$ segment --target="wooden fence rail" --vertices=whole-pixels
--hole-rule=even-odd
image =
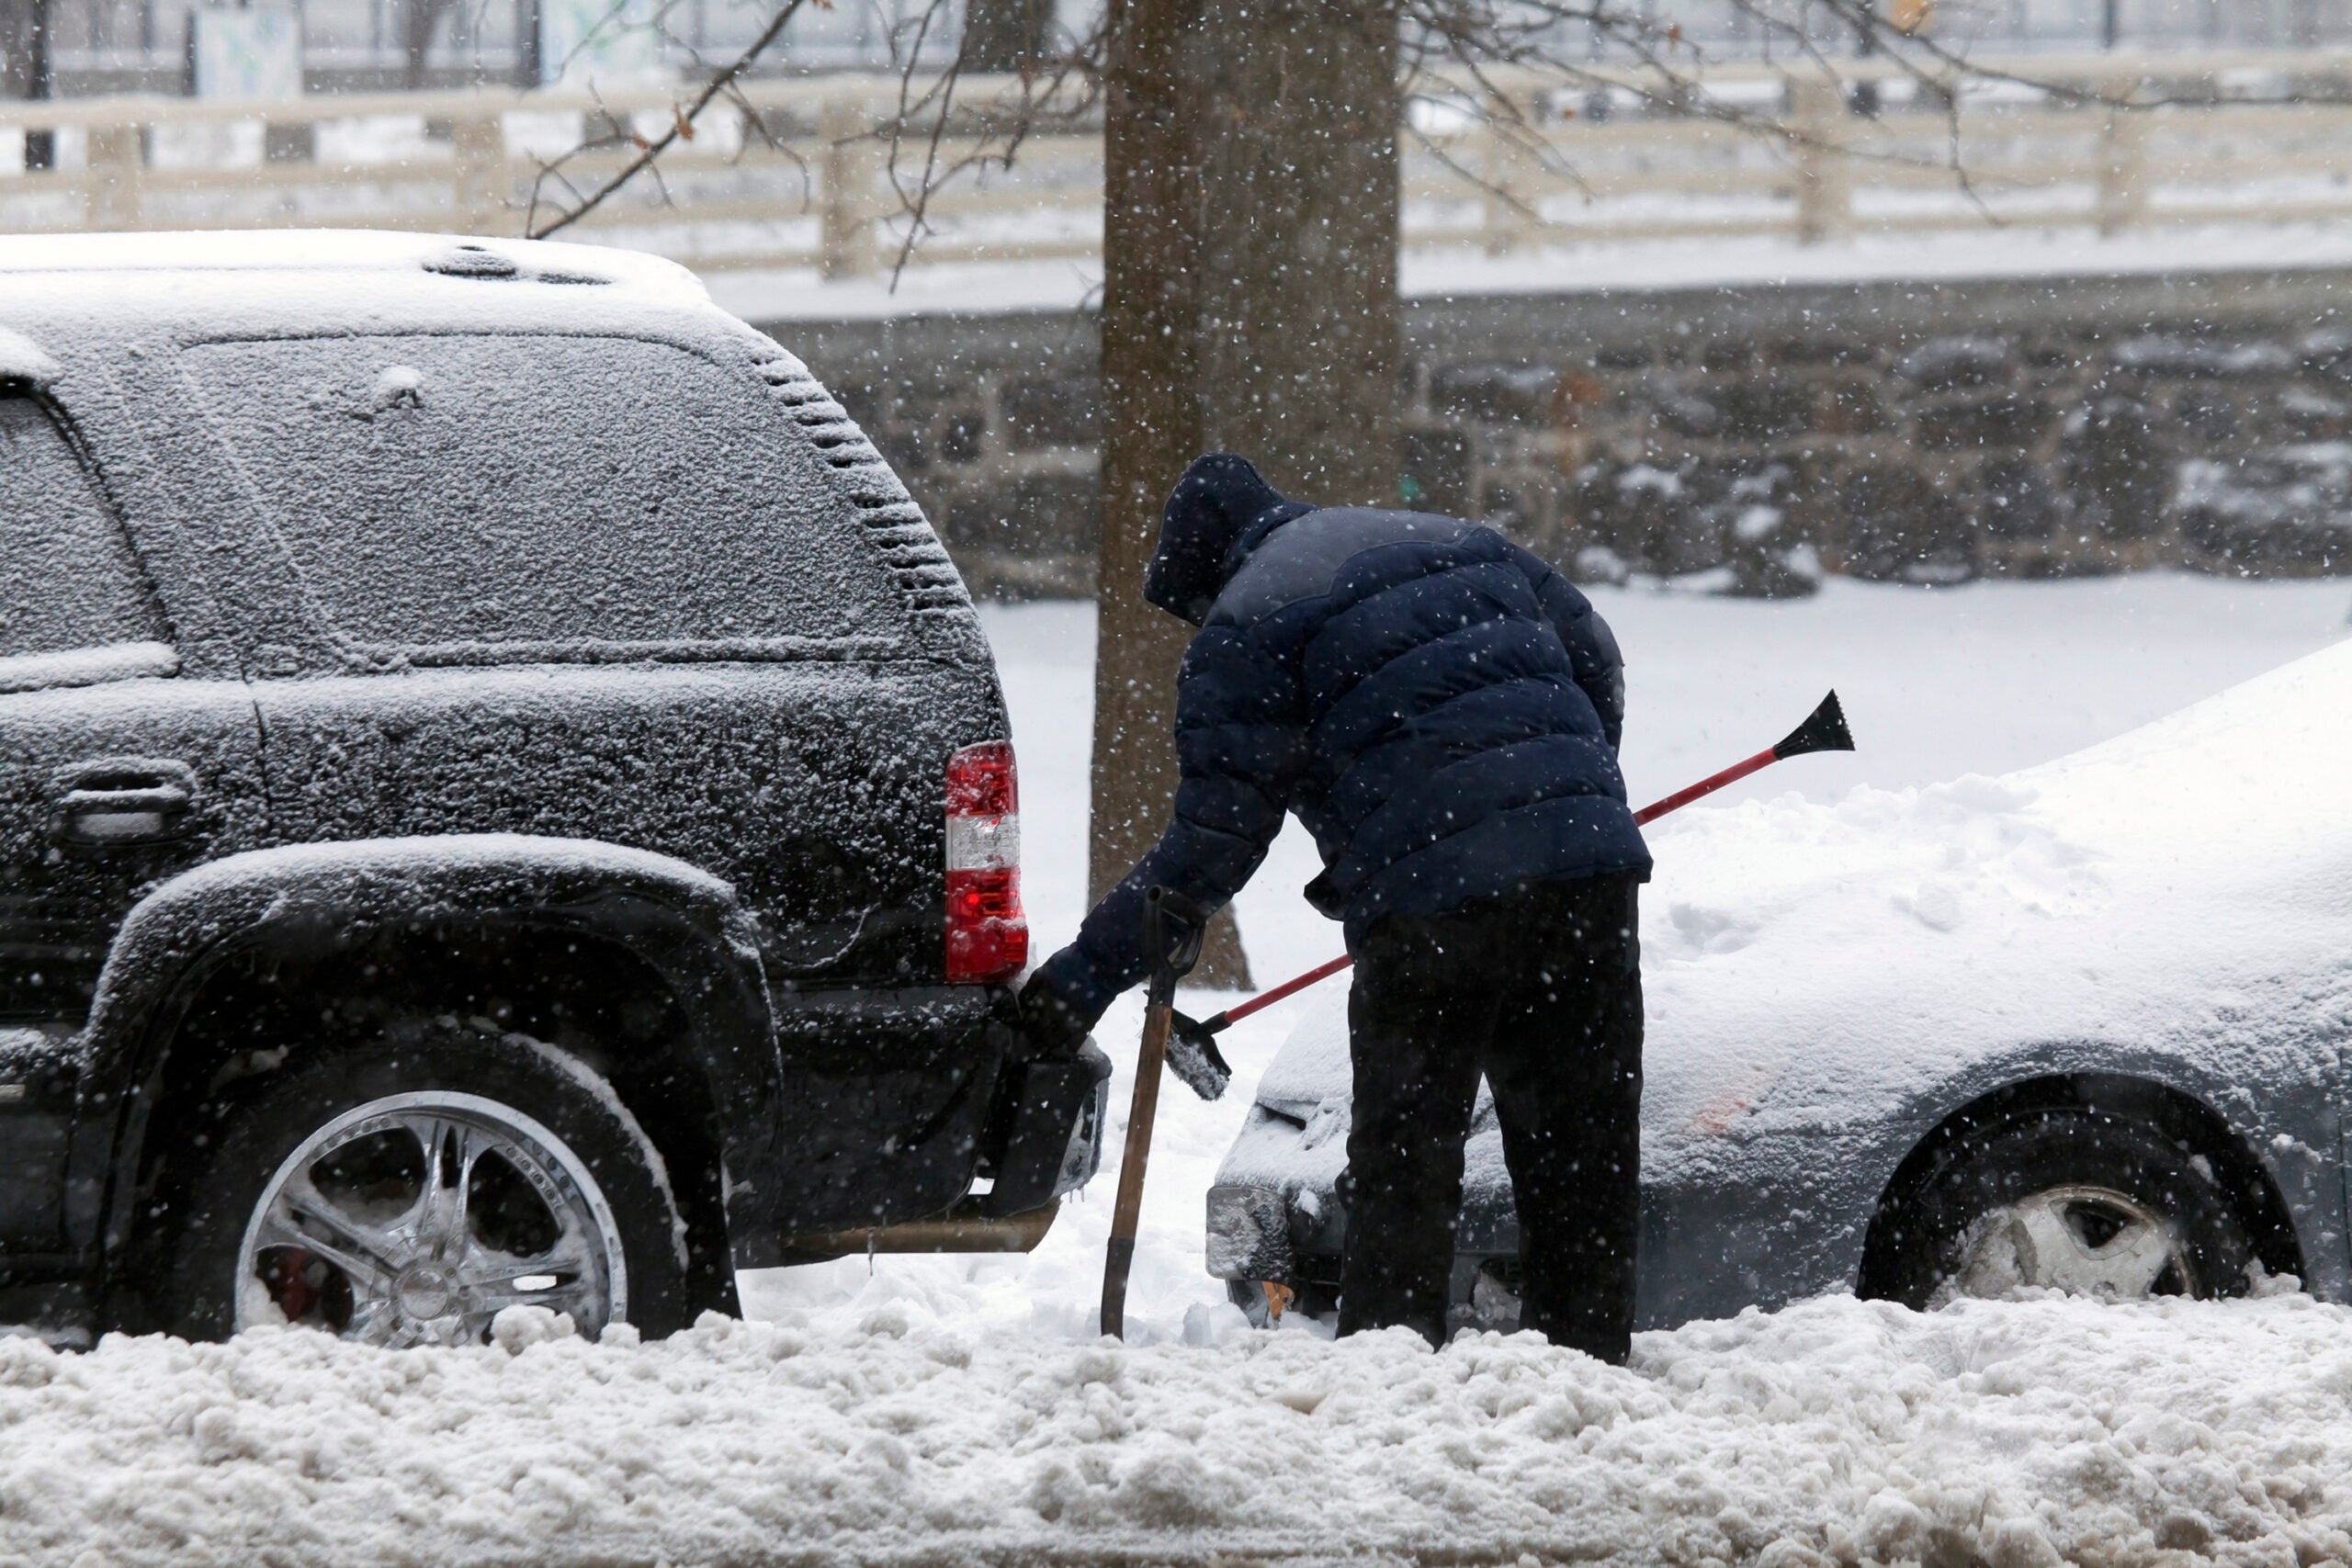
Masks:
[[[1816,243],[1860,233],[1969,229],[1993,223],[2086,226],[2109,234],[2160,224],[2352,219],[2352,53],[2045,57],[1984,62],[2064,91],[1980,90],[1986,78],[1920,85],[1881,62],[1850,62],[1838,78],[1746,65],[1713,71],[1676,107],[1518,75],[1419,98],[1405,144],[1406,241],[1411,247],[1474,247],[1494,254],[1607,239],[1774,235]],[[516,234],[623,166],[631,147],[574,152],[551,177],[546,162],[595,127],[670,124],[684,90],[655,87],[596,95],[567,90],[384,94],[236,104],[151,96],[0,103],[0,232],[269,228],[329,224]],[[904,218],[880,135],[899,100],[896,79],[842,75],[749,84],[753,130],[733,107],[707,115],[696,138],[570,231],[574,237],[639,245],[702,268],[813,267],[831,279],[868,276],[895,256]],[[1100,239],[1100,129],[1079,123],[1032,137],[1014,167],[964,179],[933,198],[916,263],[1093,257]],[[68,152],[60,168],[21,171],[7,155],[10,130],[50,130]],[[1885,78],[1885,107],[1856,113],[1854,81]],[[963,85],[967,107],[994,102],[1012,84],[979,77]],[[944,138],[950,159],[972,141],[957,122]],[[2251,82],[2272,102],[2233,97],[2233,85]]]

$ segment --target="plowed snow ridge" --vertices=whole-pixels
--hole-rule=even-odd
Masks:
[[[1929,1315],[1845,1297],[1640,1337],[1634,1367],[1616,1371],[1526,1337],[1463,1338],[1438,1354],[1402,1331],[1334,1343],[1306,1333],[1253,1333],[1199,1315],[1193,1345],[1054,1344],[982,1335],[902,1301],[754,1324],[720,1320],[653,1346],[554,1337],[540,1309],[513,1309],[497,1347],[380,1352],[300,1331],[256,1331],[223,1347],[115,1338],[79,1357],[22,1338],[0,1343],[0,1559],[89,1563],[1001,1562],[1427,1556],[1457,1561],[1927,1561],[2157,1562],[2169,1551],[2250,1563],[2352,1558],[2352,1314],[2290,1294],[2251,1303],[2109,1308],[2062,1300],[1966,1303]]]

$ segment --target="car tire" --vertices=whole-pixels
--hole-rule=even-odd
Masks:
[[[190,1339],[220,1339],[254,1323],[300,1322],[383,1345],[481,1342],[503,1305],[540,1304],[568,1314],[591,1337],[620,1320],[652,1337],[678,1331],[698,1315],[684,1220],[659,1151],[609,1087],[580,1061],[537,1041],[441,1019],[406,1022],[361,1045],[299,1051],[283,1067],[228,1083],[198,1113],[152,1211],[147,1304],[161,1326]]]
[[[1878,1256],[1866,1269],[1863,1292],[1924,1309],[1962,1297],[2001,1294],[2027,1285],[2113,1300],[2177,1294],[2208,1299],[2245,1293],[2256,1252],[2246,1224],[2205,1159],[2157,1126],[2080,1108],[2052,1108],[2025,1113],[1961,1134],[1944,1151],[1924,1180],[1875,1225]]]

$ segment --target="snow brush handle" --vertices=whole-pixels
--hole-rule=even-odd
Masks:
[[[1634,820],[1637,826],[1645,826],[1656,819],[1741,780],[1781,760],[1776,750],[1767,750],[1663,798],[1635,812]]]
[[[1822,750],[1855,749],[1837,695],[1833,690],[1802,725],[1777,744],[1647,806],[1634,815],[1636,825],[1645,825],[1787,758]],[[1352,965],[1352,955],[1343,954],[1234,1007],[1198,1022],[1196,1032],[1212,1036],[1248,1017]]]
[[[1344,953],[1259,995],[1200,1022],[1199,1029],[1210,1034],[1219,1032],[1234,1022],[1291,996],[1351,965],[1353,957]]]

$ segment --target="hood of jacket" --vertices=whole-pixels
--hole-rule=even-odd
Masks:
[[[1196,626],[1204,623],[1219,592],[1240,564],[1245,538],[1252,545],[1273,526],[1313,509],[1306,504],[1286,500],[1264,479],[1246,458],[1219,452],[1196,458],[1186,469],[1166,502],[1157,547],[1145,573],[1145,599]]]

